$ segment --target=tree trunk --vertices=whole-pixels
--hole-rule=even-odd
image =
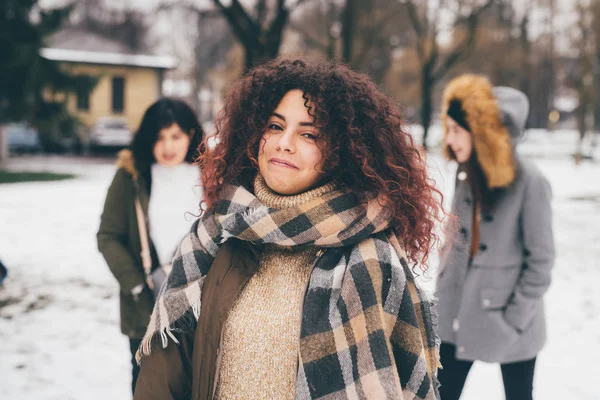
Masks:
[[[334,36],[331,26],[336,19],[336,10],[334,2],[329,0],[328,4],[327,15],[328,22],[327,36],[328,40],[327,45],[327,57],[334,60],[336,52],[336,48],[337,36],[339,37],[339,33]]]
[[[427,141],[428,133],[432,118],[432,101],[435,82],[433,81],[431,67],[427,64],[422,67],[421,76],[421,122],[423,129],[422,145],[425,150],[427,150]]]
[[[260,61],[262,58],[260,54],[262,52],[259,47],[251,46],[244,46],[245,58],[245,63],[244,72],[247,72],[255,66],[260,64]]]
[[[343,19],[342,32],[342,58],[349,66],[352,61],[353,45],[353,41],[355,30],[355,16],[356,0],[347,0],[346,3],[342,18]]]
[[[521,70],[519,86],[520,90],[530,99],[532,99],[531,80],[531,44],[529,40],[529,17],[525,14],[520,24],[520,32],[521,60]],[[529,112],[527,125],[530,125],[535,117],[535,112]],[[533,105],[537,107],[537,104]]]
[[[597,50],[594,68],[594,85],[595,87],[593,104],[594,102],[594,127],[595,131],[600,131],[600,50]]]
[[[261,30],[258,40],[247,41],[243,42],[245,53],[245,72],[262,63],[278,56],[283,35],[283,31],[288,21],[289,14],[287,10],[280,10],[276,18],[269,27],[267,31]]]
[[[279,48],[280,42],[270,43],[266,45],[256,46],[249,46],[244,48],[245,52],[245,72],[247,72],[251,69],[269,60],[277,57],[279,52]]]
[[[587,99],[581,97],[580,98],[580,104],[578,108],[576,113],[577,117],[577,125],[579,133],[579,139],[577,148],[575,156],[575,163],[576,165],[580,163],[582,159],[583,142],[587,129],[587,123],[586,119],[587,115]]]

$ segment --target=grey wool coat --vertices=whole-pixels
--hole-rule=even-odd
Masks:
[[[457,182],[453,203],[453,210],[457,217],[460,227],[440,269],[437,287],[439,302],[439,334],[442,341],[456,345],[458,359],[505,363],[532,359],[541,349],[546,339],[546,328],[543,297],[551,281],[551,270],[554,260],[554,248],[551,224],[551,190],[549,184],[532,163],[519,159],[516,180],[500,200],[492,213],[488,215],[481,215],[479,249],[469,264],[473,211],[471,189],[467,180]]]
[[[527,114],[528,104],[519,94],[506,88],[492,89],[488,82],[472,76],[467,76],[450,85],[445,92],[445,105],[453,98],[462,99],[469,126],[478,128],[472,132],[477,155],[491,154],[480,161],[488,182],[496,182],[495,187],[505,189],[489,213],[481,211],[479,229],[479,247],[471,259],[470,255],[473,233],[473,196],[469,181],[461,173],[457,177],[452,212],[457,216],[459,226],[442,257],[437,283],[437,295],[439,299],[439,334],[442,342],[456,345],[456,357],[461,360],[508,363],[533,359],[542,348],[546,339],[546,326],[543,297],[551,283],[551,271],[555,256],[552,228],[551,191],[549,183],[533,163],[515,154],[514,138],[522,132]],[[468,103],[474,96],[478,103]]]

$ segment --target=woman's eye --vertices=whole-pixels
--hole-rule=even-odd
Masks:
[[[312,133],[303,133],[302,136],[308,139],[312,140],[316,140],[318,137],[319,136]]]
[[[283,130],[280,125],[275,124],[271,124],[267,127],[271,130]]]

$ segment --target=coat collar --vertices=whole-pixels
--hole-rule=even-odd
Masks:
[[[119,151],[116,164],[118,168],[124,169],[127,173],[131,175],[133,181],[136,189],[136,193],[140,201],[143,210],[146,215],[148,214],[149,202],[149,187],[135,166],[135,160],[132,151],[128,149]]]
[[[136,181],[139,177],[139,173],[135,166],[135,162],[132,151],[128,149],[124,149],[119,152],[118,155],[116,164],[118,168],[122,168],[130,174]]]

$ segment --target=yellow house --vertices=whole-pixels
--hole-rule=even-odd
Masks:
[[[99,80],[90,94],[69,93],[67,102],[69,111],[79,119],[87,129],[93,126],[99,117],[116,117],[124,119],[132,131],[136,130],[147,107],[162,95],[162,85],[164,72],[177,66],[173,57],[142,54],[130,50],[120,43],[80,29],[69,28],[60,31],[51,38],[49,45],[41,50],[41,54],[44,58],[60,62],[64,68],[75,74],[89,76]]]

